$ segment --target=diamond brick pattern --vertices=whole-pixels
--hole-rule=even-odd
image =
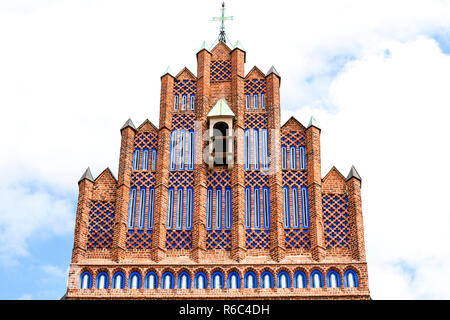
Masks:
[[[136,171],[131,173],[131,187],[137,187],[140,191],[140,188],[145,187],[149,188],[154,186],[155,180],[155,173],[153,172],[136,172]]]
[[[261,192],[263,187],[268,187],[269,180],[269,176],[260,171],[250,170],[252,171],[245,171],[244,174],[245,183],[243,184],[247,187],[248,186],[252,188],[256,187],[260,187]]]
[[[167,230],[166,237],[166,249],[171,250],[186,250],[191,249],[192,245],[192,235],[191,230]]]
[[[304,146],[305,138],[303,132],[299,131],[290,131],[282,130],[281,135],[281,144],[288,147],[293,146],[297,147]]]
[[[90,210],[88,224],[88,238],[87,249],[110,249],[112,241],[113,234],[114,210],[114,202],[98,201],[91,201],[90,206]]]
[[[179,114],[174,114],[172,120],[172,129],[175,130],[182,130],[180,129],[189,130],[194,130],[194,128],[195,114],[189,113],[183,113]]]
[[[301,171],[287,170],[289,171],[284,171],[282,172],[282,176],[283,186],[287,185],[291,187],[295,186],[299,187],[306,186],[307,184],[307,175],[306,171]]]
[[[215,61],[211,61],[211,67],[210,71],[211,77],[211,82],[224,81],[230,81],[231,79],[231,61],[227,60],[213,60]]]
[[[349,234],[348,200],[346,196],[341,194],[323,194],[322,199],[323,218],[325,238],[325,248],[349,248],[350,241]]]
[[[128,230],[126,240],[126,247],[127,249],[136,250],[146,250],[151,248],[151,244],[152,240],[151,238],[152,234],[152,230]]]
[[[175,80],[174,85],[174,94],[179,94],[180,96],[185,94],[189,96],[192,94],[195,94],[197,90],[197,86],[196,81],[192,80]]]
[[[208,250],[221,249],[226,250],[230,250],[231,248],[231,230],[207,230],[206,249]]]
[[[231,187],[231,172],[229,171],[222,170],[220,171],[208,171],[207,178],[207,187],[211,187],[215,189],[216,187],[220,187],[224,188],[227,187]]]
[[[190,171],[179,171],[175,172],[169,172],[169,187],[173,187],[175,188],[182,187],[186,188],[191,187],[193,187],[194,179],[194,172]]]
[[[251,94],[249,95],[257,94],[261,94],[266,92],[266,87],[265,80],[261,79],[255,79],[251,80],[247,80],[245,81],[244,94]]]
[[[269,249],[270,247],[270,230],[246,230],[246,248],[249,249]]]
[[[266,114],[262,113],[246,113],[244,119],[244,129],[262,129],[267,128],[267,118]]]
[[[144,149],[146,148],[150,150],[157,147],[157,142],[158,136],[156,132],[140,132],[136,134],[134,145],[135,144],[135,149]]]
[[[309,233],[309,229],[285,229],[285,243],[286,249],[297,249],[301,248],[306,249],[310,249],[311,245],[310,242]]]

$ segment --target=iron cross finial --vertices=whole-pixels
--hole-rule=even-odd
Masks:
[[[213,17],[213,21],[220,21],[221,23],[219,37],[219,41],[226,43],[225,28],[225,21],[228,20],[233,20],[233,16],[225,17],[225,4],[226,3],[222,2],[221,15],[220,17]]]

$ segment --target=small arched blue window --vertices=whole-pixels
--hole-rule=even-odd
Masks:
[[[186,229],[190,229],[192,228],[192,224],[193,206],[193,190],[190,186],[187,190],[186,199],[186,220],[185,225]]]
[[[146,199],[146,188],[141,188],[140,193],[139,204],[138,223],[138,228],[144,228],[145,207]]]
[[[129,277],[128,283],[129,285],[129,289],[140,289],[141,287],[141,276],[139,272],[132,272]]]
[[[359,286],[358,281],[358,277],[355,271],[354,271],[350,269],[344,273],[344,287],[357,287]]]
[[[198,272],[195,276],[194,281],[194,288],[197,289],[206,289],[208,285],[206,274],[202,272]]]
[[[152,150],[151,159],[151,169],[152,171],[156,171],[157,157],[157,151],[154,147]]]
[[[282,271],[278,273],[277,280],[277,287],[280,288],[290,288],[290,279],[289,275],[286,271]]]
[[[96,289],[107,289],[109,285],[109,278],[107,273],[106,272],[102,272],[98,274],[96,278]]]
[[[259,107],[258,98],[258,94],[254,94],[253,97],[253,108],[255,109]]]
[[[304,272],[300,271],[297,271],[294,275],[294,287],[297,288],[306,288],[307,286],[307,278]]]
[[[188,132],[187,143],[187,148],[186,165],[188,170],[192,170],[194,169],[195,155],[194,150],[195,152],[195,137],[194,130],[193,132],[192,130]]]
[[[223,274],[219,271],[217,271],[213,273],[211,277],[211,285],[213,289],[222,289],[223,287],[224,279]]]
[[[287,169],[287,148],[284,146],[282,146],[281,149],[281,163],[282,169]]]
[[[265,95],[263,92],[261,95],[261,108],[264,109],[265,109]]]
[[[111,285],[113,289],[124,289],[125,287],[125,277],[123,273],[121,272],[116,272],[113,276]]]
[[[142,165],[141,170],[145,170],[144,171],[148,170],[148,165],[149,151],[148,149],[144,149],[143,154]]]
[[[167,229],[171,229],[173,226],[173,220],[174,202],[174,189],[172,188],[171,187],[168,191],[168,197],[167,216]]]
[[[181,110],[186,110],[187,108],[187,96],[188,95],[184,94],[183,93],[182,98]]]
[[[290,149],[290,169],[297,169],[297,164],[296,153],[296,149],[293,145]]]
[[[170,167],[169,165],[170,170],[175,170],[176,168],[176,154],[177,136],[177,131],[175,130],[173,130],[171,134],[170,153]]]
[[[162,275],[161,280],[161,288],[164,289],[173,289],[174,287],[174,277],[172,273],[170,272],[166,272]]]
[[[232,203],[231,189],[230,187],[226,187],[225,190],[225,229],[231,229],[232,217]]]
[[[252,228],[251,227],[251,191],[250,187],[246,187],[245,190],[245,227],[248,229]]]
[[[154,213],[155,200],[154,202],[155,195],[155,191],[154,187],[151,187],[149,193],[149,201],[148,210],[147,227],[148,229],[152,229],[153,225]]]
[[[244,277],[244,287],[249,289],[256,288],[258,287],[257,280],[257,278],[254,272],[250,271],[246,273]]]
[[[128,215],[128,228],[133,228],[134,226],[135,215],[136,207],[136,198],[137,190],[136,188],[132,188],[130,192],[130,197]]]
[[[266,229],[270,229],[270,192],[268,187],[264,187],[263,190],[263,208],[264,228]]]
[[[230,273],[229,273],[227,281],[227,288],[234,289],[239,289],[240,287],[240,277],[238,273],[234,271]]]
[[[322,288],[323,286],[323,277],[321,272],[317,270],[316,270],[312,272],[310,278],[311,287],[314,288]]]
[[[254,228],[260,228],[260,191],[258,187],[255,187],[254,190]]]
[[[133,170],[138,170],[139,166],[139,157],[140,153],[139,149],[137,149],[134,151],[133,158]]]
[[[256,129],[254,129],[253,132],[253,146],[254,164],[254,168],[255,170],[259,169],[259,131]]]
[[[213,190],[210,188],[208,188],[207,193],[206,215],[206,228],[208,229],[212,229],[212,223],[213,205]]]
[[[144,287],[146,289],[157,289],[158,287],[158,277],[156,273],[152,271],[148,272],[145,278]]]
[[[305,160],[305,149],[302,145],[300,148],[299,146],[299,152],[300,164],[300,168],[301,170],[305,169],[306,165]]]
[[[335,272],[337,271],[331,270],[333,271],[328,272],[327,277],[327,287],[330,288],[336,288],[341,286],[340,281],[341,283],[339,273]]]
[[[249,109],[250,107],[250,103],[251,99],[250,101],[250,95],[248,94],[246,94],[246,108]]]
[[[302,188],[301,186],[301,197],[302,213],[303,227],[305,228],[309,228],[309,211],[308,196],[308,192],[307,187],[303,186]]]
[[[183,192],[183,188],[178,188],[177,193],[177,201],[176,220],[176,229],[182,229],[183,227],[183,201],[184,197]]]
[[[220,230],[222,226],[222,190],[221,188],[217,188],[216,191],[216,197],[215,218],[215,228],[216,230]]]
[[[262,273],[261,278],[261,282],[260,280],[261,286],[261,288],[273,288],[273,276],[271,272],[267,271],[266,271]]]
[[[186,272],[181,272],[178,277],[177,284],[178,289],[190,289],[191,285],[191,280],[190,275]]]
[[[293,226],[294,228],[298,228],[299,226],[299,203],[298,188],[296,187],[292,187],[292,210],[293,208],[292,214]]]
[[[178,110],[179,106],[179,96],[180,95],[176,94],[174,96],[174,110]]]
[[[250,135],[250,130],[246,129],[244,133],[244,169],[246,170],[250,170],[251,164],[251,154]]]
[[[267,129],[262,129],[261,133],[262,137],[261,156],[262,169],[266,170],[269,166],[268,147],[268,133]]]
[[[79,285],[80,289],[91,289],[92,287],[92,277],[89,271],[86,271],[81,274],[80,279]]]
[[[194,110],[195,108],[195,95],[191,94],[190,97],[190,110]]]
[[[184,170],[185,160],[185,150],[186,138],[186,134],[184,130],[180,130],[179,140],[178,147],[179,154],[178,159],[178,169],[180,170]]]
[[[289,200],[289,190],[287,186],[283,187],[283,215],[284,227],[286,228],[290,228],[290,219]]]

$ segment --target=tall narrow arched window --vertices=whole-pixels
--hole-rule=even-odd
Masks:
[[[322,288],[323,286],[323,277],[321,272],[316,270],[311,273],[311,278],[310,283],[311,281],[311,287],[314,288]]]
[[[277,283],[277,287],[280,288],[290,288],[290,278],[287,272],[283,271],[281,271],[278,275]]]
[[[176,229],[182,229],[183,225],[183,196],[184,198],[183,192],[183,188],[178,188],[177,193],[176,221]]]
[[[220,230],[222,226],[222,190],[221,188],[217,188],[216,191],[216,197],[215,216],[215,228],[216,230]]]
[[[290,221],[289,202],[289,191],[288,187],[283,187],[283,215],[284,227],[286,228],[290,228]]]
[[[128,226],[129,228],[133,228],[134,227],[134,223],[136,207],[136,195],[137,191],[136,188],[132,188],[130,192],[130,198],[128,214]]]
[[[263,190],[263,210],[264,224],[264,228],[266,229],[270,229],[270,192],[268,187],[264,187]]]
[[[149,151],[148,149],[144,149],[143,154],[141,170],[148,170],[148,165]]]
[[[182,95],[181,111],[182,110],[186,110],[187,108],[187,95],[186,94]]]
[[[296,149],[293,145],[290,149],[290,169],[297,169],[297,164],[296,153]]]
[[[217,271],[213,273],[211,279],[212,288],[215,289],[219,289],[223,288],[223,275],[221,272]]]
[[[250,134],[250,130],[246,129],[244,135],[244,166],[245,170],[250,170],[251,160],[251,153]]]
[[[185,225],[186,229],[190,229],[192,228],[192,224],[193,206],[193,190],[190,186],[187,190],[186,199],[186,221]]]
[[[225,193],[225,229],[231,229],[232,215],[232,202],[231,188],[227,187],[226,186]]]
[[[178,277],[178,282],[177,280],[178,285],[178,289],[190,289],[190,277],[188,273],[186,272],[182,272]]]
[[[97,279],[96,288],[99,289],[107,289],[109,284],[108,281],[109,283],[108,275],[104,272],[101,273],[97,275]]]
[[[249,187],[246,187],[245,190],[245,226],[247,229],[251,228],[251,191]]]
[[[210,187],[207,191],[207,195],[206,214],[206,228],[208,229],[212,229],[212,223],[213,205],[213,191]]]
[[[358,287],[358,278],[356,272],[350,269],[351,270],[347,270],[344,275],[344,286],[347,287]]]
[[[340,287],[340,279],[339,274],[335,271],[330,271],[327,275],[327,287],[330,288],[335,288]]]
[[[251,100],[250,95],[248,94],[246,94],[246,108],[248,109],[250,108]]]
[[[198,272],[200,273],[197,273],[194,279],[194,288],[197,289],[206,289],[207,287],[207,279],[206,275],[202,272]]]
[[[138,170],[139,166],[139,158],[140,154],[139,149],[137,149],[134,151],[133,158],[133,170]]]
[[[176,94],[174,96],[174,110],[178,110],[179,106],[179,96],[180,95]]]
[[[256,275],[252,272],[247,272],[244,279],[245,281],[245,288],[251,289],[253,288],[257,288],[257,280]]]
[[[261,109],[265,109],[265,95],[263,92],[261,95]]]
[[[125,287],[125,277],[123,273],[122,272],[119,272],[115,273],[112,279],[112,285],[113,289],[124,289]]]
[[[307,187],[303,186],[301,189],[301,197],[302,213],[303,227],[305,228],[309,228],[309,213],[308,194]]]
[[[298,228],[299,226],[299,204],[298,199],[299,201],[298,192],[298,188],[296,187],[292,187],[292,214],[293,226],[294,228]]]
[[[143,228],[144,226],[145,207],[146,193],[146,189],[144,188],[143,187],[140,191],[139,205],[138,222],[138,228]]]
[[[157,289],[158,285],[158,278],[155,272],[151,271],[146,275],[145,282],[145,288],[148,289]]]
[[[299,146],[299,153],[300,165],[300,169],[302,170],[306,168],[305,157],[305,149],[302,145],[300,148]]]
[[[92,279],[91,274],[87,271],[86,271],[82,273],[80,277],[80,289],[91,289],[92,281]]]
[[[240,288],[240,279],[239,275],[235,272],[231,272],[228,276],[228,288],[232,289],[236,289]]]
[[[151,187],[149,193],[149,199],[148,212],[147,227],[148,229],[152,229],[153,225],[154,213],[154,209],[155,203],[154,199],[155,191],[154,187]]]
[[[255,187],[254,190],[254,227],[256,228],[260,228],[260,192],[259,188]]]
[[[188,132],[187,141],[187,148],[186,165],[188,170],[193,170],[194,168],[194,164],[195,160],[194,156],[195,146],[195,139],[194,130],[193,132],[192,130]]]
[[[265,271],[261,276],[261,288],[273,288],[273,276],[269,271]]]
[[[170,272],[165,272],[162,276],[161,281],[161,285],[162,289],[173,289],[174,287],[174,277],[172,273]]]
[[[185,158],[185,150],[186,134],[184,130],[181,130],[180,132],[178,148],[179,153],[178,160],[179,161],[178,165],[178,169],[180,170],[184,170]]]
[[[176,154],[177,136],[177,132],[175,129],[171,134],[170,153],[170,167],[169,165],[170,170],[175,170],[176,168]]]
[[[281,163],[282,169],[287,169],[287,148],[284,146],[282,146],[281,149]]]
[[[268,133],[267,129],[262,129],[261,133],[262,137],[261,157],[262,169],[266,170],[269,166],[268,146]]]
[[[151,160],[151,169],[152,171],[156,171],[157,157],[157,151],[156,149],[152,149]]]
[[[171,188],[168,191],[168,196],[167,215],[167,229],[171,229],[173,226],[173,220],[174,202],[174,190],[175,189]]]
[[[194,110],[195,108],[195,95],[191,94],[190,97],[190,110]]]
[[[129,289],[140,289],[141,285],[141,277],[139,273],[138,272],[134,272],[130,274],[129,281]]]
[[[294,287],[297,288],[306,288],[307,284],[306,279],[306,275],[301,271],[297,271],[294,275]]]
[[[253,129],[253,146],[254,164],[254,168],[255,170],[259,169],[259,131],[255,129],[254,131]]]
[[[253,108],[256,109],[259,107],[258,98],[258,94],[254,94],[253,97]]]

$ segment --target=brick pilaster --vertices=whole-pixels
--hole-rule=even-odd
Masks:
[[[361,181],[355,177],[351,177],[346,183],[348,194],[348,207],[350,226],[350,232],[351,246],[352,258],[356,260],[362,261],[366,260],[365,249],[364,235],[363,220],[361,202]]]

